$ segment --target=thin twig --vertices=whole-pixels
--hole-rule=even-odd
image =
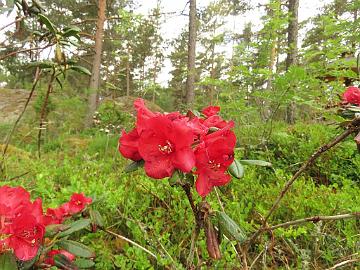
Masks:
[[[1,56],[0,57],[0,61],[5,59],[11,56],[16,55],[16,54],[30,51],[39,50],[43,50],[54,45],[55,44],[49,44],[43,47],[36,47],[25,49],[20,50],[11,52],[5,55]]]
[[[1,31],[15,23],[22,21],[25,17],[26,16],[22,16],[18,18],[14,21],[12,22],[11,22],[4,26],[0,28],[0,32]]]
[[[121,235],[107,229],[104,229],[102,230],[110,234],[127,242],[130,243],[135,246],[139,248],[147,253],[156,259],[157,259],[157,256],[153,253],[144,247],[137,243]]]
[[[360,262],[360,258],[356,258],[358,259],[350,259],[339,263],[335,265],[330,268],[326,269],[327,270],[331,270],[336,269],[343,266],[351,263]]]
[[[292,185],[308,168],[312,166],[316,159],[321,155],[345,139],[350,135],[355,132],[360,131],[360,119],[356,118],[348,125],[348,129],[343,132],[330,142],[322,146],[315,152],[311,156],[301,167],[286,184],[273,204],[267,215],[265,217],[260,228],[253,234],[247,242],[247,247],[263,232],[267,225],[266,225],[268,220],[278,207],[281,201]]]
[[[261,256],[265,249],[263,249],[257,256],[251,264],[249,268],[249,270],[251,270],[255,265],[255,264],[257,261]]]
[[[16,120],[6,140],[4,150],[3,148],[2,159],[0,165],[0,170],[2,166],[5,159],[6,153],[8,149],[8,147],[11,141],[13,135],[15,131],[18,124],[22,118],[26,110],[31,99],[36,88],[38,82],[40,78],[41,72],[40,68],[38,66],[35,73],[35,75],[34,80],[32,86],[32,88],[26,101],[24,107],[22,111]]]
[[[242,261],[242,257],[239,255],[238,248],[236,248],[236,247],[224,234],[225,239],[227,239],[231,245],[240,261]],[[217,199],[219,203],[220,207],[225,214],[225,210],[222,202],[218,193],[218,191],[216,187],[214,187],[215,193],[216,193]]]
[[[198,238],[200,231],[202,222],[200,219],[199,211],[194,202],[191,191],[191,188],[189,184],[183,184],[182,187],[187,197],[193,213],[195,221],[195,227],[193,231],[191,239],[190,250],[187,260],[187,269],[190,269],[193,263],[194,255],[195,244]]]
[[[216,187],[214,187],[215,193],[216,193],[217,199],[219,203],[220,207],[225,214],[225,210],[223,205],[220,199],[220,197],[218,193],[218,191]]]
[[[30,171],[28,171],[26,172],[21,174],[17,176],[11,178],[6,181],[12,181],[22,177],[30,173]]]
[[[198,221],[198,211],[196,206],[195,206],[191,191],[190,186],[191,185],[186,184],[184,185],[182,185],[182,187],[185,192],[189,202],[194,215],[194,217],[196,221],[197,223]]]
[[[300,219],[279,224],[269,227],[268,227],[263,230],[274,230],[282,227],[286,227],[294,225],[303,224],[301,223],[311,222],[316,223],[320,221],[324,221],[341,220],[353,218],[360,218],[360,212],[354,212],[352,213],[344,214],[329,216],[314,216]]]
[[[248,270],[247,260],[246,251],[247,253],[246,249],[245,249],[238,243],[237,242],[236,247],[237,251],[240,253],[241,253],[243,265],[243,269],[242,267],[243,270]]]
[[[191,237],[191,241],[190,250],[187,260],[187,269],[191,269],[191,267],[193,263],[195,247],[195,244],[198,238],[200,231],[200,229],[198,225],[196,224]]]
[[[40,159],[41,155],[41,139],[42,131],[44,128],[44,121],[46,117],[46,108],[47,106],[50,93],[52,91],[53,87],[53,83],[55,79],[55,70],[53,70],[50,79],[48,83],[48,86],[44,101],[42,107],[40,115],[40,120],[38,136],[38,156]]]

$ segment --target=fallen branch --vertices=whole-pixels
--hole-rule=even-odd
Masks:
[[[353,218],[360,218],[360,212],[354,212],[352,213],[344,214],[329,216],[314,216],[286,222],[269,227],[268,227],[263,230],[268,231],[273,230],[284,227],[288,227],[293,225],[297,225],[308,222],[316,223],[320,221],[328,221],[341,220]]]
[[[347,137],[355,132],[360,132],[360,118],[356,118],[348,125],[346,130],[330,142],[322,146],[315,152],[311,156],[301,167],[286,184],[273,204],[267,215],[265,217],[260,227],[249,239],[246,244],[247,246],[251,245],[262,232],[265,231],[266,226],[268,220],[278,207],[281,201],[292,185],[308,168],[312,166],[316,159],[324,153],[339,143],[347,138]]]
[[[326,269],[327,270],[333,270],[343,266],[351,263],[360,262],[360,259],[358,258],[356,259],[350,259],[339,263],[335,265],[330,268]]]
[[[125,241],[139,248],[147,253],[156,259],[157,259],[157,256],[153,253],[144,247],[137,243],[121,235],[107,229],[101,229],[105,232],[112,235]]]

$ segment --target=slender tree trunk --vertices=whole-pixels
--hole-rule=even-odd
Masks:
[[[189,21],[189,32],[188,53],[187,70],[186,93],[186,103],[189,108],[192,108],[193,106],[195,94],[194,92],[195,74],[195,59],[196,37],[196,0],[190,0]]]
[[[272,88],[273,73],[276,62],[277,57],[277,53],[278,39],[276,38],[277,39],[273,40],[271,47],[270,56],[269,67],[268,65],[269,71],[269,76],[267,82],[267,90],[271,90]]]
[[[126,65],[126,94],[128,98],[130,95],[130,58],[129,60],[130,56],[130,48],[128,45],[127,49],[127,53],[128,55]]]
[[[215,79],[216,72],[215,67],[215,41],[211,46],[211,64],[210,77],[211,79]],[[210,104],[208,105],[212,105],[214,104],[215,86],[216,85],[211,84],[210,87]],[[215,20],[213,24],[213,37],[215,37],[216,33],[216,28],[217,18],[215,18]]]
[[[154,67],[153,80],[153,84],[154,88],[152,94],[152,102],[155,103],[156,95],[155,88],[156,84],[157,72],[157,68],[158,60],[156,56],[155,59]]]
[[[290,14],[290,18],[288,28],[288,51],[286,61],[286,68],[287,72],[291,65],[297,65],[298,43],[298,16],[299,0],[288,0],[288,9]],[[286,118],[286,122],[290,124],[295,124],[295,115],[296,107],[294,102],[292,102],[287,106]]]
[[[90,93],[88,103],[88,117],[86,125],[90,127],[92,123],[92,118],[97,107],[97,95],[99,86],[100,76],[101,60],[103,40],[104,27],[106,7],[106,0],[99,0],[98,5],[98,11],[97,28],[95,38],[95,53],[92,66],[92,73],[89,86],[91,92]]]

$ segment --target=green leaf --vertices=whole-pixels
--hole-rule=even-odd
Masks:
[[[59,237],[64,237],[69,235],[73,233],[81,230],[89,226],[91,222],[90,219],[81,219],[77,221],[76,221],[71,224],[70,223],[70,228],[66,230],[59,233]]]
[[[104,225],[103,218],[99,212],[99,211],[92,209],[89,210],[89,211],[92,223],[97,225],[101,227],[105,226]]]
[[[144,165],[144,160],[139,160],[141,161],[135,161],[129,164],[125,167],[124,171],[127,173],[135,171],[140,167],[143,167]]]
[[[81,66],[70,66],[70,70],[71,69],[80,73],[84,73],[83,74],[91,76],[91,72],[86,68]]]
[[[71,227],[69,225],[59,224],[54,224],[46,226],[46,230],[45,237],[51,237],[55,235],[60,232],[67,230],[67,229]]]
[[[78,268],[75,264],[70,261],[65,255],[61,254],[57,254],[55,255],[54,256],[54,260],[55,266],[59,267],[60,269],[73,270],[77,270]]]
[[[55,27],[51,21],[46,16],[42,14],[38,14],[39,20],[42,24],[43,23],[50,32],[55,35],[56,33],[57,32]]]
[[[86,246],[80,243],[70,240],[62,240],[57,243],[59,247],[60,247],[77,256],[85,258],[91,258],[95,257],[95,254],[93,250]]]
[[[77,259],[76,259],[74,263],[75,263],[75,265],[81,269],[86,269],[91,268],[95,265],[94,261],[87,259],[79,258]]]
[[[0,254],[0,269],[3,270],[16,270],[18,269],[15,257],[12,253],[2,253],[4,254]]]
[[[243,177],[244,175],[244,168],[242,164],[236,159],[234,159],[233,163],[229,166],[228,170],[231,175],[239,179]]]
[[[209,130],[210,133],[213,133],[221,129],[218,128],[216,127],[210,127]]]
[[[272,167],[272,164],[269,162],[261,160],[240,160],[240,163],[248,165],[252,165],[261,166],[268,167]]]
[[[238,243],[243,243],[246,239],[247,238],[245,232],[240,228],[236,222],[229,217],[226,213],[222,212],[217,212],[218,223],[220,228],[220,231],[225,235],[231,240],[234,240],[240,242]]]
[[[76,27],[72,27],[70,28],[64,28],[64,30],[62,36],[66,38],[67,37],[72,37],[79,38],[79,35],[78,35],[81,30],[80,28]]]

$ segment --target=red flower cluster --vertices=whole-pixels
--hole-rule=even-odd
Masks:
[[[234,125],[233,121],[228,122],[222,119],[218,114],[220,107],[212,106],[203,109],[202,112],[205,117],[197,117],[191,114],[183,115],[178,112],[174,112],[166,114],[151,112],[145,105],[143,99],[137,99],[134,103],[137,114],[136,127],[127,134],[124,130],[119,140],[119,151],[125,157],[134,161],[144,160],[145,164],[144,166],[146,174],[152,178],[159,179],[171,176],[176,169],[186,173],[193,173],[198,176],[196,182],[196,189],[199,194],[204,197],[211,191],[214,186],[219,186],[227,184],[230,180],[227,170],[234,158],[234,149],[236,141],[235,135],[231,129]]]
[[[40,197],[31,203],[29,192],[21,187],[16,187],[2,186],[0,189],[0,253],[7,251],[12,250],[18,259],[24,261],[30,260],[35,257],[38,252],[39,248],[43,243],[46,225],[62,223],[65,218],[82,211],[86,205],[91,203],[91,199],[86,197],[82,194],[73,194],[69,202],[64,204],[58,208],[54,209],[49,208],[44,215]]]
[[[343,100],[347,103],[353,104],[359,106],[360,106],[360,89],[357,87],[352,86],[347,88],[343,95]]]

